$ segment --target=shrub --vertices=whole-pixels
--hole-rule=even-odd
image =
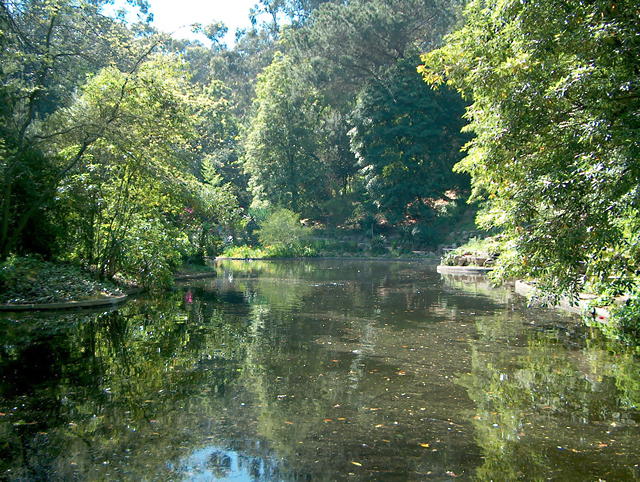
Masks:
[[[295,251],[301,248],[303,240],[310,236],[310,229],[303,226],[300,221],[299,214],[293,212],[287,209],[278,209],[260,223],[260,228],[257,232],[260,243],[264,246],[277,246],[279,250],[284,248]]]
[[[386,239],[384,236],[380,235],[376,235],[372,237],[371,242],[371,250],[372,254],[382,254],[386,252],[386,250],[384,246]]]
[[[611,314],[612,316],[611,320],[619,332],[617,337],[622,339],[628,342],[631,341],[638,345],[638,336],[640,332],[640,294],[634,293],[623,305],[614,309]]]

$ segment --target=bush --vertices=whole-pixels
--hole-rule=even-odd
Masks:
[[[626,341],[639,345],[640,323],[640,294],[634,293],[623,305],[612,310],[611,317],[612,324],[616,327],[618,332],[617,337]]]
[[[123,244],[123,251],[124,257],[121,268],[123,274],[134,277],[142,287],[153,289],[169,287],[173,282],[173,273],[182,261],[182,254],[189,243],[185,236],[180,237],[178,231],[162,221],[152,220],[138,223],[130,229],[129,235]]]
[[[384,246],[386,239],[383,235],[374,235],[371,240],[371,250],[372,254],[377,255],[386,253],[386,250]]]
[[[243,245],[245,246],[230,246],[224,249],[222,255],[226,257],[233,258],[262,258],[266,257],[266,251],[260,248],[255,248],[251,246]]]
[[[263,247],[272,246],[282,250],[287,250],[297,251],[302,247],[302,243],[304,239],[309,237],[311,230],[302,225],[299,218],[299,214],[293,212],[287,209],[278,209],[260,223],[260,228],[257,232],[258,237]]]

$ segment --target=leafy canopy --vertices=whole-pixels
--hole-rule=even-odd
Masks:
[[[464,27],[447,37],[445,46],[424,56],[421,71],[427,81],[435,85],[445,82],[474,99],[467,113],[475,137],[468,145],[468,155],[456,168],[471,174],[475,198],[485,201],[480,222],[485,226],[503,229],[509,250],[502,260],[503,275],[532,276],[555,293],[576,292],[583,287],[585,270],[589,280],[601,281],[617,292],[631,290],[640,261],[637,245],[640,234],[638,216],[640,165],[640,122],[637,114],[640,110],[640,44],[637,40],[640,12],[634,2],[564,2],[549,0],[534,3],[511,0],[473,0],[466,6]]]
[[[465,176],[451,173],[452,166],[461,158],[460,149],[469,137],[459,133],[463,125],[464,103],[457,93],[449,89],[434,90],[424,83],[416,71],[417,58],[398,61],[384,82],[374,82],[362,91],[352,116],[351,145],[366,183],[367,193],[392,226],[408,219],[419,222],[427,220],[435,215],[435,205],[438,200],[447,199],[447,191],[469,188]]]

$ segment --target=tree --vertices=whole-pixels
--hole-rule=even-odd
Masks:
[[[267,201],[276,206],[283,207],[299,212],[308,206],[312,206],[325,196],[323,178],[323,167],[316,155],[318,141],[315,130],[319,116],[319,100],[314,90],[308,85],[301,83],[295,72],[291,59],[279,53],[272,63],[259,78],[255,103],[255,113],[246,137],[245,169],[251,174],[251,184],[257,197]]]
[[[319,126],[320,140],[318,155],[327,173],[328,188],[333,197],[341,197],[346,195],[349,191],[354,178],[357,174],[358,169],[355,157],[350,148],[350,141],[348,133],[350,129],[349,122],[346,115],[342,114],[339,110],[329,107],[325,107]]]
[[[3,47],[3,56],[0,71],[0,132],[3,142],[0,157],[0,259],[5,258],[17,246],[28,247],[33,236],[41,226],[52,225],[51,200],[60,183],[80,160],[90,145],[96,141],[113,117],[117,115],[117,102],[110,104],[111,110],[104,108],[100,118],[84,119],[77,125],[58,130],[51,116],[71,104],[76,88],[84,82],[87,76],[110,64],[132,73],[152,48],[145,42],[136,42],[124,27],[99,13],[100,3],[56,1],[0,3],[1,42]],[[75,152],[59,158],[51,148],[51,143],[62,137],[82,130],[85,135]],[[124,89],[116,93],[116,100],[126,93]],[[48,246],[34,246],[41,250]]]
[[[400,60],[417,51],[423,52],[430,50],[439,44],[440,40],[452,23],[455,3],[436,0],[356,0],[348,2],[328,2],[320,5],[308,27],[302,30],[293,38],[300,50],[306,52],[323,66],[318,75],[332,83],[330,90],[335,90],[338,86],[349,92],[357,91],[372,79],[382,79],[387,69],[392,67]]]
[[[241,121],[247,121],[251,113],[252,102],[255,97],[255,89],[258,75],[271,63],[277,50],[277,39],[270,35],[268,31],[253,28],[236,31],[236,43],[232,49],[221,49],[211,58],[210,67],[212,77],[223,82],[229,87],[231,95],[230,99],[235,116]]]
[[[326,106],[319,128],[324,140],[316,154],[326,164],[332,199],[320,205],[322,217],[337,223],[364,216],[369,219],[371,203],[381,201],[375,197],[382,191],[369,190],[369,203],[364,204],[362,170],[358,171],[353,152],[349,152],[349,133],[355,122],[363,135],[365,119],[364,104],[357,105],[358,101],[375,95],[381,101],[396,80],[399,70],[406,69],[397,65],[409,59],[417,64],[417,53],[436,46],[454,18],[455,2],[424,0],[399,1],[393,0],[356,1],[346,2],[325,2],[318,6],[310,17],[297,28],[284,32],[282,43],[288,47],[302,76],[321,93]],[[363,152],[368,149],[368,142],[375,141],[374,136],[365,138],[362,134],[356,150]],[[375,115],[376,107],[371,103],[366,106],[381,123],[383,117],[392,115],[388,109]],[[415,81],[416,75],[414,66],[413,77],[417,88],[426,90]],[[393,99],[396,94],[389,91],[387,98]],[[395,210],[399,217],[403,209]],[[366,215],[362,210],[367,204]]]
[[[464,27],[447,38],[445,47],[424,56],[424,79],[435,85],[446,82],[472,97],[473,103],[467,114],[476,137],[468,146],[468,155],[456,168],[471,174],[475,198],[484,200],[482,226],[502,229],[508,250],[502,258],[503,276],[531,276],[555,294],[582,290],[585,280],[602,281],[614,294],[637,289],[635,271],[640,265],[638,206],[640,187],[639,84],[640,45],[637,40],[640,15],[634,2],[536,2],[473,0],[466,7]]]
[[[367,193],[383,215],[394,226],[406,220],[419,223],[435,218],[436,202],[440,200],[448,200],[447,192],[465,190],[466,177],[452,173],[452,166],[461,159],[460,148],[469,137],[459,133],[463,124],[464,103],[459,95],[449,89],[433,90],[423,82],[416,70],[416,59],[400,60],[392,70],[384,83],[372,82],[360,95],[352,119],[351,144],[358,160],[358,165],[366,181]]]
[[[89,265],[96,265],[102,276],[109,278],[126,266],[130,268],[132,259],[129,254],[145,244],[154,245],[157,252],[163,242],[170,251],[180,245],[180,238],[163,214],[185,198],[182,186],[189,179],[188,166],[176,153],[194,136],[194,122],[187,107],[188,85],[180,78],[180,67],[166,57],[158,56],[141,65],[134,76],[109,67],[88,81],[71,107],[60,111],[53,116],[58,126],[71,132],[58,140],[53,146],[66,165],[82,151],[82,155],[61,179],[59,192],[69,191],[70,217],[77,219],[72,224],[80,229],[69,229],[71,246],[78,242],[77,255]],[[180,259],[178,250],[175,255],[166,255],[159,258],[174,258],[167,268]],[[148,275],[149,269],[140,267],[136,274]],[[107,112],[109,117],[104,126],[99,122]],[[162,235],[179,243],[166,243]],[[83,119],[91,120],[91,124],[83,125]],[[93,131],[95,123],[100,126],[97,133]],[[140,225],[149,226],[141,232]]]
[[[209,91],[199,95],[187,81],[183,65],[168,56],[157,55],[141,65],[135,75],[128,75],[112,68],[105,69],[86,84],[72,107],[56,115],[60,125],[78,126],[81,119],[100,119],[102,110],[110,111],[117,102],[118,113],[101,132],[100,137],[86,148],[82,161],[75,164],[61,191],[69,191],[67,199],[70,215],[74,220],[69,242],[75,249],[76,255],[87,264],[96,266],[103,277],[110,278],[117,272],[124,272],[138,278],[144,283],[165,284],[182,255],[188,252],[192,244],[202,248],[209,238],[209,231],[218,226],[237,223],[240,215],[235,197],[228,187],[205,186],[197,179],[198,169],[193,166],[203,145],[195,140],[203,125],[202,115],[219,115],[224,120],[224,100],[217,104]],[[86,134],[80,129],[73,135],[67,135],[57,146],[60,153],[71,152],[73,156]],[[224,128],[209,119],[207,124],[208,144],[217,148],[216,135],[224,134]],[[124,88],[127,93],[120,99],[117,94]]]

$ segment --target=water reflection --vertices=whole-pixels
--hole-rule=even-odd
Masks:
[[[636,480],[638,476],[640,377],[633,350],[602,338],[597,331],[582,327],[574,317],[550,310],[530,309],[508,289],[492,290],[484,279],[466,280],[439,277],[432,266],[417,262],[229,262],[217,265],[218,277],[184,284],[163,299],[143,298],[112,313],[1,318],[0,389],[0,472],[5,480],[283,480]]]
[[[182,476],[181,480],[193,482],[225,481],[250,482],[274,480],[280,472],[279,462],[272,460],[265,460],[258,457],[252,457],[245,454],[215,446],[210,446],[195,451],[186,459],[181,461],[178,471]]]

